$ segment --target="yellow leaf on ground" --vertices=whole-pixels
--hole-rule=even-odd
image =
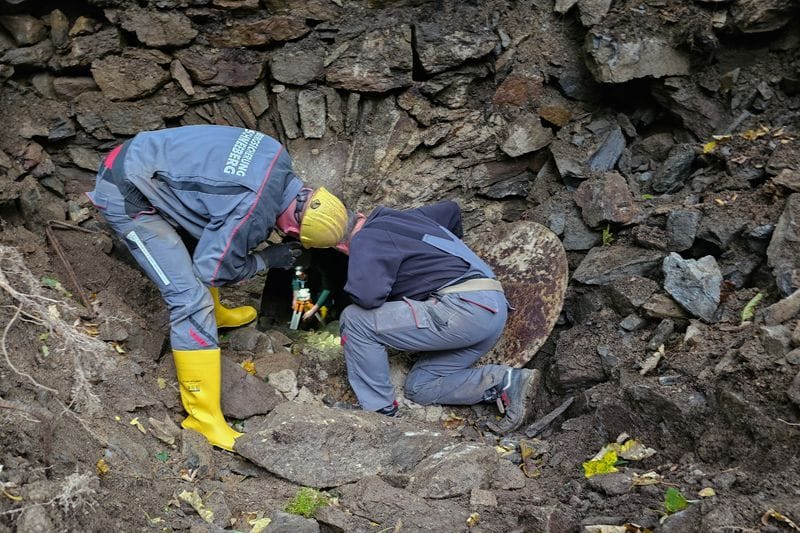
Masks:
[[[212,523],[214,519],[214,512],[205,506],[197,491],[195,490],[191,492],[184,490],[178,496],[178,498],[192,506],[192,507],[205,522]]]
[[[252,375],[256,375],[256,368],[254,362],[251,360],[246,360],[242,362],[241,361],[240,365],[245,371]]]
[[[716,495],[716,493],[713,488],[709,487],[707,487],[702,489],[698,492],[699,497],[704,497],[704,498],[708,497],[712,497]]]
[[[146,435],[147,433],[144,427],[139,421],[138,417],[134,417],[129,423],[129,424],[137,427],[137,428],[141,433]]]
[[[2,489],[2,494],[9,499],[13,501],[18,502],[23,500],[23,496],[14,495],[8,492],[4,489]]]
[[[248,524],[252,526],[252,527],[249,533],[260,533],[271,523],[271,519],[268,517],[248,521]]]
[[[163,378],[160,377],[156,379],[158,388],[162,390],[166,388],[167,384],[166,380]]]
[[[465,524],[469,527],[473,527],[478,524],[480,520],[480,516],[479,514],[474,512],[475,513],[470,514]]]
[[[769,509],[762,515],[761,520],[762,524],[766,526],[770,526],[769,519],[771,518],[777,521],[782,523],[788,527],[796,531],[800,531],[800,527],[794,522],[789,518],[773,509]]]
[[[707,154],[713,151],[717,146],[717,141],[709,141],[703,145],[703,154]]]
[[[612,449],[608,449],[599,459],[594,459],[583,463],[584,472],[586,479],[596,475],[611,473],[619,471],[614,466],[618,459],[616,452]]]
[[[109,466],[105,460],[101,458],[96,463],[96,471],[99,476],[101,476],[105,475],[110,471],[110,467]]]

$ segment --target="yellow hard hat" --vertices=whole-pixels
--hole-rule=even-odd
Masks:
[[[305,248],[322,248],[333,247],[344,238],[348,220],[348,216],[346,208],[338,198],[323,187],[319,187],[311,195],[306,204],[300,224],[300,230],[299,235],[301,243]]]

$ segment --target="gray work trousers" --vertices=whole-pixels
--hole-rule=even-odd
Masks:
[[[171,330],[171,346],[173,350],[193,350],[214,348],[218,346],[217,332],[213,300],[208,290],[195,275],[191,256],[174,227],[153,210],[142,212],[131,218],[126,212],[124,199],[117,186],[99,178],[93,196],[94,205],[103,213],[105,219],[125,243],[139,265],[158,288],[169,309]]]
[[[348,306],[341,315],[340,326],[349,381],[363,409],[373,411],[391,405],[396,399],[390,376],[386,346],[400,351],[421,352],[406,379],[404,390],[406,398],[423,405],[437,404],[470,405],[480,402],[486,390],[500,383],[509,366],[489,365],[471,368],[473,364],[492,348],[502,333],[507,317],[507,301],[501,291],[473,291],[433,296],[426,301],[404,300],[387,302],[376,309],[365,309],[355,305]]]

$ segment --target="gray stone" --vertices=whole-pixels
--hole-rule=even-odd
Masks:
[[[254,86],[263,76],[265,65],[265,53],[253,50],[225,48],[219,49],[195,46],[175,51],[175,56],[192,76],[193,81],[199,84],[208,86],[219,85],[234,88],[248,88]]]
[[[687,315],[683,308],[672,298],[668,294],[658,293],[652,295],[642,307],[647,317],[660,319],[667,318],[686,318]]]
[[[179,60],[175,59],[170,64],[169,70],[171,78],[177,82],[185,93],[190,96],[194,95],[196,92],[193,86],[190,75]]]
[[[608,286],[611,303],[612,308],[621,315],[633,313],[639,309],[660,287],[657,282],[651,279],[637,276],[631,276],[614,280]]]
[[[324,62],[325,50],[322,44],[313,40],[305,39],[296,43],[288,43],[270,56],[270,72],[273,78],[279,82],[294,85],[304,85],[322,76],[324,72]]]
[[[575,193],[575,202],[581,209],[582,216],[587,225],[595,228],[604,223],[610,222],[620,224],[628,224],[634,221],[641,213],[629,189],[625,178],[616,172],[607,172],[602,178],[586,180],[580,184]]]
[[[54,52],[54,47],[51,41],[46,40],[27,47],[13,48],[7,51],[0,57],[0,61],[11,66],[25,66],[41,68],[46,67],[49,61],[53,56]]]
[[[56,98],[66,101],[70,101],[82,94],[86,92],[95,92],[99,89],[93,78],[88,76],[81,76],[79,77],[55,77],[53,80],[53,88]]]
[[[34,505],[23,510],[18,516],[16,520],[16,533],[49,533],[57,529],[48,515],[47,507]]]
[[[255,415],[268,413],[284,400],[272,384],[268,384],[264,380],[250,374],[241,366],[228,357],[222,357],[222,392],[221,405],[223,413],[227,416],[238,419],[245,419]]]
[[[579,17],[584,27],[589,27],[600,23],[607,13],[611,4],[611,0],[578,0]]]
[[[405,470],[412,467],[424,457],[441,449],[449,442],[442,434],[421,429],[405,421],[369,412],[331,409],[323,406],[285,402],[274,409],[265,419],[261,426],[237,439],[235,449],[241,455],[275,474],[298,484],[318,488],[337,486],[355,481],[374,474]]]
[[[491,491],[478,488],[473,488],[470,494],[470,506],[474,508],[479,507],[497,507],[498,503],[495,494]]]
[[[27,46],[36,44],[43,40],[47,35],[47,29],[44,23],[40,20],[30,15],[8,15],[0,17],[0,24],[8,31],[19,46]]]
[[[212,45],[221,48],[260,47],[276,43],[297,39],[311,32],[304,19],[299,17],[296,11],[289,15],[261,16],[254,20],[227,19],[206,27],[204,33]]]
[[[299,108],[297,102],[297,96],[299,91],[295,89],[287,89],[277,95],[277,108],[285,134],[290,139],[295,139],[301,136]]]
[[[800,229],[800,193],[795,193],[790,195],[786,202],[784,210],[780,217],[767,250],[768,264],[771,268],[779,289],[784,296],[791,295],[800,285]]]
[[[416,50],[423,68],[428,74],[434,74],[453,68],[470,59],[478,59],[492,52],[499,42],[497,35],[488,27],[447,32],[440,23],[419,22],[415,27]]]
[[[118,29],[114,26],[86,35],[81,35],[74,37],[71,41],[69,51],[66,55],[58,57],[56,61],[59,67],[63,68],[82,67],[89,66],[94,61],[107,55],[117,53],[122,50],[122,38]]]
[[[730,7],[730,13],[733,25],[744,33],[761,33],[774,31],[784,27],[791,22],[793,10],[797,5],[790,0],[738,0]]]
[[[170,80],[169,72],[159,65],[152,56],[134,53],[126,56],[110,56],[94,61],[91,68],[93,78],[105,96],[113,101],[138,99],[142,97],[153,93]]]
[[[606,285],[617,279],[632,276],[646,277],[662,262],[664,255],[661,251],[643,249],[624,245],[614,245],[610,246],[592,248],[572,275],[574,280],[589,285]]]
[[[798,290],[767,308],[765,312],[765,323],[770,326],[774,325],[781,324],[793,318],[800,310],[800,290]]]
[[[358,38],[344,43],[335,49],[325,60],[326,68],[325,72],[328,85],[353,91],[383,92],[411,85],[412,56],[411,43],[411,29],[407,24],[401,24],[390,28],[380,29],[367,32]]]
[[[259,117],[265,113],[269,108],[269,100],[266,83],[258,84],[246,93],[252,110],[255,116]]]
[[[267,378],[270,385],[283,394],[288,400],[293,398],[298,394],[297,383],[297,378],[295,372],[292,370],[287,368],[274,373],[268,374]]]
[[[68,151],[70,158],[75,165],[81,168],[92,171],[97,172],[100,166],[100,156],[97,151],[77,146],[69,146]]]
[[[61,49],[65,48],[67,46],[69,37],[69,19],[63,12],[55,8],[49,15],[50,29],[50,38],[56,48]]]
[[[666,318],[659,323],[648,342],[647,349],[650,351],[655,351],[662,345],[666,344],[670,337],[675,331],[675,323],[672,319]]]
[[[748,221],[742,215],[735,212],[722,210],[715,210],[705,214],[701,221],[697,232],[696,239],[705,241],[713,244],[723,250],[727,250]]]
[[[650,182],[650,185],[654,191],[661,193],[670,192],[681,188],[691,172],[692,165],[696,156],[694,151],[694,147],[690,144],[679,144],[670,150],[668,157],[657,171]]]
[[[582,251],[591,249],[600,244],[602,239],[600,233],[592,230],[586,225],[580,213],[576,210],[571,210],[565,217],[562,242],[566,251]]]
[[[672,210],[667,218],[666,229],[669,250],[679,252],[687,250],[693,245],[698,229],[702,215],[699,211],[693,210],[679,210]]]
[[[647,322],[636,314],[630,314],[623,319],[620,323],[620,327],[628,331],[634,331],[642,327]]]
[[[587,55],[587,65],[597,81],[604,83],[620,83],[638,78],[688,75],[690,66],[688,57],[657,36],[648,37],[640,40],[624,40],[616,36],[593,30],[586,34],[584,49]]]
[[[729,122],[729,113],[721,101],[706,94],[702,88],[697,86],[694,80],[690,77],[671,77],[661,80],[660,84],[653,85],[651,90],[655,99],[672,114],[680,118],[685,127],[701,139],[709,138],[713,134],[723,125]]]
[[[789,351],[791,335],[789,328],[784,325],[776,325],[774,326],[761,326],[759,330],[761,341],[767,355],[774,360],[783,357]]]
[[[773,178],[774,183],[778,184],[795,192],[800,192],[800,172],[792,169],[783,169],[777,176]]]
[[[713,256],[706,256],[698,260],[685,260],[679,255],[674,252],[664,259],[663,268],[665,276],[664,287],[669,294],[691,314],[708,322],[712,322],[721,297],[720,286],[723,277]]]
[[[341,494],[341,504],[353,514],[366,518],[391,530],[424,531],[462,531],[470,512],[452,500],[427,500],[412,493],[389,485],[376,476],[369,476],[354,484],[338,487]]]
[[[633,479],[631,474],[626,472],[612,472],[612,473],[596,475],[588,478],[588,482],[589,486],[609,496],[618,496],[629,493],[633,486]]]
[[[181,451],[182,463],[184,467],[191,471],[195,471],[198,478],[210,478],[216,475],[215,455],[212,446],[202,434],[193,430],[185,429],[181,431]]]
[[[512,490],[521,489],[526,486],[526,478],[521,469],[516,465],[507,460],[500,460],[499,464],[491,483],[490,488],[497,490]]]
[[[264,533],[319,533],[320,529],[319,525],[316,520],[311,519],[279,511],[272,516],[272,522],[264,529]]]
[[[506,139],[500,146],[501,150],[511,157],[515,157],[539,150],[547,146],[550,142],[552,138],[552,133],[550,129],[542,126],[540,118],[535,113],[520,113],[508,127],[508,131]]]
[[[243,352],[254,353],[260,341],[268,340],[268,336],[254,327],[241,327],[233,330],[228,333],[228,343],[231,350],[239,352]]]
[[[117,12],[109,9],[106,13],[113,22],[117,22],[123,29],[135,33],[138,40],[147,46],[155,48],[164,47],[175,47],[188,45],[199,34],[192,26],[191,20],[183,13],[176,10],[168,11],[145,9],[133,4]]]
[[[626,147],[626,141],[621,129],[618,125],[614,125],[605,136],[600,144],[594,152],[589,158],[588,163],[590,170],[597,172],[602,172],[612,170],[616,165],[619,159]]]
[[[426,458],[415,467],[411,473],[406,489],[425,498],[432,498],[436,499],[449,498],[470,493],[473,489],[487,488],[499,465],[499,456],[493,448],[481,444],[467,443],[458,443],[449,446]]]
[[[691,504],[688,508],[670,515],[660,524],[659,531],[666,533],[698,533],[703,530],[699,529],[701,518],[701,513],[698,507]]]
[[[304,138],[319,139],[324,136],[326,129],[326,106],[324,94],[320,91],[307,89],[308,90],[301,90],[298,95],[298,105],[299,119]]]
[[[452,109],[464,108],[468,101],[470,89],[479,78],[484,78],[490,75],[489,66],[485,63],[468,64],[452,71],[445,71],[418,85],[421,92],[436,102]]]

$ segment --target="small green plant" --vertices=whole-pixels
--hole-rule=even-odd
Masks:
[[[602,231],[602,246],[610,246],[614,239],[613,233],[611,232],[610,228],[611,227],[607,225]]]
[[[284,510],[288,513],[298,515],[310,519],[318,508],[327,506],[329,502],[329,496],[312,488],[305,487],[301,487],[297,492],[292,500],[285,506]]]
[[[645,200],[652,200],[654,197],[654,195],[650,194],[642,194],[642,199]]]

